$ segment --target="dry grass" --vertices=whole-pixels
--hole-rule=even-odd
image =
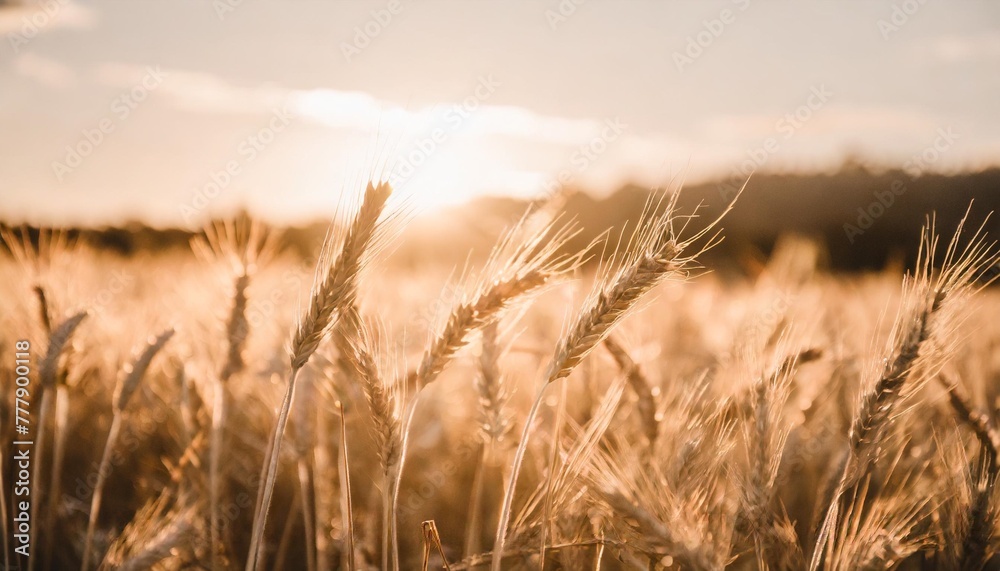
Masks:
[[[383,255],[394,214],[388,184],[369,184],[332,227],[315,265],[278,251],[276,234],[246,219],[208,227],[193,244],[198,261],[185,254],[118,258],[46,232],[37,244],[18,232],[3,235],[12,256],[0,259],[0,384],[14,393],[13,341],[30,338],[37,371],[38,422],[32,480],[35,555],[29,564],[6,544],[5,563],[38,569],[310,569],[782,569],[981,569],[999,566],[998,470],[1000,390],[1000,295],[987,285],[998,272],[996,250],[981,230],[947,229],[942,243],[932,221],[920,236],[921,258],[914,272],[835,276],[822,271],[814,245],[786,241],[752,277],[727,280],[700,274],[699,256],[716,241],[723,222],[678,212],[671,196],[650,205],[632,237],[602,253],[567,251],[576,226],[559,222],[559,197],[540,205],[500,236],[492,252],[472,259],[459,279],[447,280],[448,267],[408,267]],[[2,462],[4,525],[13,517],[12,466]],[[107,296],[112,271],[134,277]],[[11,454],[9,437],[0,446],[4,458]],[[1,411],[10,427],[10,402]],[[165,331],[141,345],[149,331]]]

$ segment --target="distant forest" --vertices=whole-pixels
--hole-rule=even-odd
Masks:
[[[752,176],[733,210],[722,224],[726,241],[703,259],[709,266],[735,267],[749,259],[764,259],[782,234],[796,234],[817,240],[824,247],[824,263],[834,270],[880,269],[889,263],[911,263],[916,254],[920,229],[928,215],[936,212],[938,228],[948,236],[972,202],[971,225],[978,227],[990,212],[997,212],[985,227],[993,239],[1000,237],[1000,168],[958,175],[925,174],[916,178],[898,170],[874,172],[858,167],[831,174],[760,174]],[[473,244],[478,253],[494,240],[495,234],[525,211],[526,203],[508,198],[483,198],[434,218],[413,220],[403,232],[402,244],[392,256],[406,264],[418,264],[425,260],[440,260],[453,244]],[[569,193],[564,210],[584,229],[572,246],[583,246],[609,227],[612,240],[617,241],[628,221],[637,219],[649,196],[651,189],[627,186],[601,199],[582,192]],[[157,252],[187,247],[192,232],[179,229],[157,229],[133,222],[120,227],[69,230],[92,245],[128,255],[141,251]],[[689,214],[701,203],[700,215],[708,218],[718,214],[739,185],[731,181],[684,186],[679,202],[681,211]],[[285,247],[305,257],[313,255],[329,222],[320,219],[313,224],[284,230]],[[465,250],[445,257],[459,265],[468,257]],[[36,236],[38,228],[29,231]]]

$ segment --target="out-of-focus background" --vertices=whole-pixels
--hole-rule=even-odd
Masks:
[[[820,237],[834,267],[877,267],[912,254],[921,223],[931,210],[950,224],[975,198],[975,212],[987,213],[1000,203],[1000,5],[987,1],[898,0],[865,2],[520,0],[515,2],[414,0],[268,2],[263,0],[8,0],[0,6],[0,219],[4,224],[84,228],[91,240],[122,252],[187,244],[188,233],[210,220],[244,211],[292,229],[287,240],[307,251],[335,212],[345,188],[352,193],[369,177],[391,180],[413,218],[403,252],[439,256],[453,244],[491,243],[494,230],[532,201],[569,188],[568,209],[591,235],[636,217],[651,187],[684,187],[687,208],[703,201],[716,210],[750,180],[726,227],[725,254],[767,251],[779,235],[790,231]]]

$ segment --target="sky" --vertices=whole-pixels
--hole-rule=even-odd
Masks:
[[[0,220],[52,224],[114,224],[128,220],[192,227],[241,207],[279,222],[294,223],[330,215],[342,197],[370,177],[387,178],[418,210],[459,203],[481,195],[539,196],[564,183],[606,194],[628,181],[652,186],[679,178],[690,183],[715,178],[739,178],[757,170],[832,170],[852,156],[882,165],[904,165],[913,172],[953,172],[1000,164],[1000,4],[993,1],[571,0],[142,0],[24,0],[0,5]]]

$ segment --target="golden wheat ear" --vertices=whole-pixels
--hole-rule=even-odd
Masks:
[[[626,377],[630,386],[638,398],[637,403],[637,408],[644,434],[651,448],[654,444],[658,433],[659,423],[656,416],[657,400],[653,384],[639,365],[619,341],[614,336],[610,335],[604,339],[604,347],[612,357],[619,369]]]
[[[210,522],[221,521],[218,511],[221,497],[224,493],[224,468],[220,459],[225,445],[225,432],[230,404],[230,388],[226,386],[232,377],[243,371],[246,366],[244,353],[250,334],[250,324],[247,316],[251,278],[261,267],[270,263],[279,251],[278,239],[280,234],[262,223],[244,214],[232,220],[214,221],[206,225],[202,232],[191,240],[191,248],[195,256],[223,268],[223,278],[232,282],[233,294],[229,313],[225,323],[225,356],[214,382],[214,397],[212,401],[212,436],[209,457],[209,499]],[[224,552],[224,542],[218,525],[212,525],[210,531],[213,557],[212,569],[217,571],[222,565],[217,556]]]
[[[171,327],[149,341],[139,356],[126,366],[124,372],[116,387],[113,399],[113,413],[112,422],[99,466],[97,482],[94,487],[85,539],[83,560],[81,566],[81,571],[87,571],[92,563],[95,531],[102,502],[104,485],[111,471],[112,455],[120,435],[126,407],[137,389],[152,361],[175,333]]]
[[[304,313],[300,316],[293,334],[290,351],[291,368],[298,371],[309,360],[323,338],[333,326],[337,311],[353,305],[357,294],[357,278],[370,256],[369,248],[378,242],[382,215],[392,191],[388,183],[373,184],[368,183],[361,206],[347,227],[341,230],[331,229],[324,243],[308,305]]]
[[[167,560],[196,561],[198,551],[204,546],[204,534],[198,515],[199,504],[188,499],[171,499],[172,494],[165,492],[142,507],[112,544],[99,569],[110,569],[136,571],[153,569]]]
[[[552,382],[565,378],[599,344],[607,337],[615,326],[636,307],[641,298],[659,284],[671,278],[686,279],[694,267],[698,256],[718,243],[718,233],[713,234],[724,215],[732,208],[731,203],[722,215],[691,236],[682,235],[690,220],[678,224],[679,216],[675,208],[680,193],[673,193],[665,206],[649,202],[634,234],[623,251],[616,253],[622,260],[617,270],[608,272],[601,277],[577,318],[561,339],[547,373],[547,381]],[[696,247],[694,252],[688,252],[692,247]]]
[[[862,389],[859,404],[849,431],[849,446],[839,474],[835,475],[834,488],[814,544],[810,570],[819,569],[831,535],[840,520],[839,505],[844,494],[858,485],[883,453],[882,444],[901,402],[910,398],[941,370],[951,353],[932,343],[932,338],[944,339],[958,326],[961,310],[973,294],[982,288],[975,282],[985,269],[998,261],[996,242],[987,242],[982,225],[967,238],[964,233],[969,213],[960,222],[945,250],[941,269],[936,271],[935,262],[940,240],[936,230],[935,219],[931,217],[922,232],[916,273],[903,282],[904,306],[897,317],[891,342],[891,352],[874,381]]]
[[[573,223],[560,225],[557,219],[542,221],[527,215],[499,240],[479,276],[467,278],[467,284],[459,289],[461,293],[424,353],[419,365],[409,376],[408,384],[418,388],[433,382],[467,343],[472,333],[494,322],[505,311],[518,301],[536,293],[576,267],[580,256],[568,256],[561,252],[578,231]]]
[[[224,382],[244,369],[243,353],[249,334],[249,325],[247,318],[248,290],[252,276],[262,267],[270,263],[280,251],[279,241],[281,233],[272,229],[265,224],[246,215],[242,215],[232,220],[214,221],[206,225],[200,233],[191,239],[190,246],[196,257],[224,268],[225,278],[233,283],[232,303],[226,323],[226,358],[220,369],[219,378]]]
[[[59,364],[73,334],[88,315],[85,310],[66,319],[52,330],[50,324],[46,323],[49,342],[46,352],[39,365],[39,378],[41,389],[41,404],[38,416],[39,420],[35,438],[35,452],[38,457],[44,457],[47,451],[49,419],[56,408],[56,453],[52,464],[58,464],[60,460],[59,453],[63,432],[60,428],[60,415],[65,413],[66,405],[59,402],[65,400],[65,387],[58,384]],[[30,518],[34,521],[39,521],[39,511],[41,507],[42,488],[41,465],[37,463],[30,493],[36,500],[32,502]],[[58,500],[58,487],[53,480],[48,499],[50,514]],[[43,289],[36,285],[35,290],[39,297],[43,319],[47,319],[48,311]],[[30,539],[33,543],[39,529],[38,525],[32,527]],[[32,571],[37,558],[30,558],[28,569]],[[63,399],[59,398],[59,393],[63,393]]]
[[[697,256],[717,243],[718,237],[717,225],[733,206],[731,202],[720,216],[692,235],[686,237],[686,229],[692,217],[680,217],[676,209],[679,193],[674,192],[664,204],[662,196],[657,203],[651,196],[630,241],[619,253],[621,259],[614,271],[607,271],[597,279],[595,287],[577,317],[559,342],[546,374],[545,382],[539,390],[527,418],[513,461],[495,538],[491,570],[500,571],[517,481],[534,418],[537,414],[546,386],[569,376],[579,363],[597,347],[652,288],[672,277],[686,278],[696,262]]]
[[[372,249],[377,248],[382,238],[382,218],[392,190],[387,182],[377,184],[369,183],[364,192],[361,205],[345,227],[337,230],[333,225],[326,238],[316,271],[308,305],[299,317],[293,331],[289,351],[290,370],[285,393],[271,439],[270,450],[263,465],[263,477],[246,566],[247,571],[256,571],[262,551],[264,534],[279,463],[281,443],[294,397],[296,377],[316,351],[322,341],[336,324],[338,314],[353,306],[356,300],[359,274],[371,257]]]
[[[49,345],[39,367],[39,378],[43,388],[54,388],[56,384],[59,359],[74,332],[89,314],[85,311],[81,311],[63,321],[52,332],[49,337]]]
[[[125,370],[126,374],[116,388],[114,399],[114,410],[119,413],[125,409],[146,373],[153,359],[173,336],[176,331],[172,328],[168,328],[150,341],[139,356]]]

